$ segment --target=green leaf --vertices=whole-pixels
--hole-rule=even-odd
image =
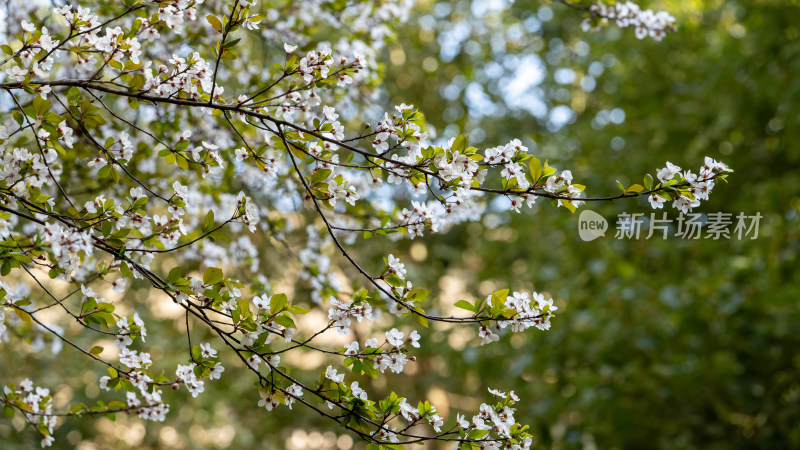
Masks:
[[[325,180],[329,177],[331,173],[331,169],[323,169],[317,171],[312,174],[309,180],[309,184],[314,184]]]
[[[429,296],[429,292],[424,289],[414,289],[408,294],[407,299],[409,301],[413,301],[417,302],[419,301],[423,301]]]
[[[181,278],[181,269],[180,267],[176,267],[172,269],[171,269],[168,275],[168,279],[167,280],[171,283],[175,282],[176,281],[180,278]]]
[[[405,284],[400,278],[395,275],[390,275],[385,277],[385,281],[391,285],[392,286],[397,287],[401,287],[405,286]]]
[[[193,345],[191,349],[191,354],[193,359],[197,361],[199,361],[203,358],[200,357],[202,356],[200,347],[196,345]]]
[[[96,356],[103,352],[103,347],[101,346],[93,346],[90,350],[89,352],[94,355]]]
[[[301,307],[293,305],[288,310],[294,314],[298,314],[300,315],[305,314],[309,312],[309,310]]]
[[[206,18],[207,20],[216,31],[221,32],[222,32],[222,25],[218,18],[216,16],[212,15],[208,15]]]
[[[223,274],[222,270],[218,268],[211,267],[207,268],[204,274],[203,279],[204,284],[209,285],[213,285],[218,283],[223,280]]]
[[[45,116],[49,112],[51,107],[50,102],[46,100],[41,98],[41,96],[36,96],[33,100],[33,106],[36,116]]]
[[[87,410],[88,408],[85,404],[81,403],[75,405],[69,410],[74,414],[78,414],[83,411]]]
[[[572,213],[574,214],[577,208],[574,206],[570,200],[561,199],[560,201],[562,205]]]
[[[134,276],[133,275],[127,263],[126,262],[122,262],[119,269],[121,274],[126,278],[131,278]]]
[[[214,214],[213,210],[209,210],[205,217],[203,229],[204,234],[213,229],[215,221]]]
[[[12,116],[19,125],[22,126],[24,122],[24,117],[20,111],[16,109],[15,108],[12,112]]]
[[[272,314],[276,314],[284,309],[288,302],[288,297],[284,294],[277,294],[272,296],[270,302],[270,310]]]
[[[482,430],[474,429],[467,435],[467,439],[479,439],[489,434],[489,430]]]
[[[465,300],[459,300],[453,305],[459,308],[464,309],[468,311],[475,312],[474,306]]]
[[[509,289],[504,289],[496,291],[492,295],[491,306],[496,308],[504,305],[507,297],[509,293]]]
[[[184,170],[188,170],[189,168],[188,162],[186,158],[182,157],[175,157],[175,161],[180,169]]]
[[[425,313],[425,311],[420,308],[416,308],[415,311],[417,311],[419,314],[413,312],[412,311],[413,318],[417,323],[426,328],[428,328],[429,324],[429,322],[427,318],[421,315],[420,314],[426,314]]]
[[[277,315],[273,320],[274,322],[287,328],[296,328],[296,325],[292,318],[286,315]]]
[[[542,165],[540,160],[536,157],[532,157],[529,163],[530,170],[531,176],[534,182],[540,179],[542,175]]]
[[[139,390],[137,389],[129,379],[126,379],[120,378],[120,384],[125,391],[130,392],[135,392]]]
[[[467,439],[479,439],[489,434],[489,430],[471,430],[467,436]]]
[[[544,164],[542,175],[544,177],[548,177],[556,173],[558,171],[554,168],[549,166],[547,160],[546,160]]]
[[[87,314],[96,309],[97,304],[94,298],[87,298],[85,302],[83,304],[81,310],[81,314]]]
[[[457,151],[462,152],[467,146],[467,140],[465,136],[461,135],[457,136],[451,148],[453,152]]]
[[[33,262],[32,261],[32,259],[26,255],[18,253],[11,253],[10,256],[15,260],[21,263],[25,263],[25,264]]]
[[[80,103],[81,96],[81,92],[78,88],[73,86],[67,92],[67,99],[70,105],[76,105]]]

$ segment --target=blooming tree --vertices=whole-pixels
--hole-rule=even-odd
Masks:
[[[306,407],[334,421],[377,448],[433,440],[451,441],[464,448],[529,448],[533,439],[515,416],[516,394],[492,389],[472,417],[443,418],[429,400],[403,397],[401,392],[375,399],[351,377],[402,373],[422,343],[418,328],[444,323],[475,329],[480,346],[498,340],[500,333],[548,329],[557,307],[541,293],[502,289],[486,297],[441,306],[409,278],[403,261],[389,253],[382,264],[359,260],[354,247],[371,238],[395,240],[445,232],[458,223],[479,220],[491,198],[506,197],[509,211],[518,212],[540,200],[574,211],[585,202],[645,197],[655,209],[669,202],[684,213],[697,206],[730,169],[707,157],[697,174],[670,164],[612,197],[588,197],[569,170],[558,170],[529,152],[520,140],[479,150],[463,135],[447,140],[436,139],[420,111],[406,103],[374,115],[382,107],[380,51],[392,38],[394,24],[406,20],[411,1],[283,2],[232,0],[121,0],[90,8],[57,2],[44,8],[14,0],[7,2],[0,123],[0,340],[27,342],[38,352],[45,342],[72,347],[105,374],[98,382],[108,397],[94,405],[78,404],[67,410],[54,410],[51,391],[28,380],[7,380],[0,398],[6,418],[21,415],[49,446],[60,416],[80,417],[127,412],[146,420],[168,421],[171,388],[201,395],[206,383],[223,379],[234,369],[222,365],[224,352],[253,382],[253,402],[266,409]],[[127,289],[145,285],[159,302],[169,302],[182,311],[187,363],[167,368],[147,351],[158,342],[147,341],[147,305],[128,301]],[[561,2],[585,12],[589,29],[610,21],[659,40],[675,28],[673,17],[627,4],[585,6]],[[291,287],[273,286],[287,268],[267,266],[263,249],[267,242],[282,246],[300,268],[299,281],[311,294],[298,296]],[[310,373],[285,363],[288,352],[318,352],[332,361],[322,373]],[[346,339],[355,326],[371,334],[365,341]],[[464,311],[459,315],[448,313],[450,305]],[[214,338],[198,343],[198,334]]]

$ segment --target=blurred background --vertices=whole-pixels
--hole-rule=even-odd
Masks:
[[[580,31],[581,14],[558,3],[521,0],[421,1],[385,55],[387,107],[405,102],[418,106],[442,139],[464,132],[479,149],[521,138],[534,154],[560,169],[569,168],[590,195],[617,195],[616,179],[629,186],[670,161],[695,172],[706,155],[729,164],[735,171],[697,212],[761,213],[758,239],[614,239],[613,226],[618,213],[652,211],[643,198],[587,206],[610,221],[611,233],[589,243],[578,239],[578,216],[543,203],[522,214],[505,213],[501,204],[480,223],[464,224],[444,235],[395,243],[374,240],[357,248],[367,260],[392,252],[404,260],[415,285],[433,288],[441,305],[485,295],[503,287],[540,290],[555,298],[561,312],[548,332],[531,331],[480,348],[475,330],[435,326],[423,331],[423,345],[409,374],[372,381],[370,398],[378,398],[393,387],[414,399],[426,396],[446,415],[475,408],[486,396],[486,388],[514,389],[520,398],[517,420],[531,424],[539,448],[567,449],[652,448],[675,449],[800,448],[800,175],[800,4],[795,1],[647,1],[642,7],[669,10],[680,28],[661,42],[635,39],[633,31],[609,27],[593,34]],[[65,420],[56,432],[57,443],[77,448],[363,448],[348,435],[302,408],[259,411],[248,374],[231,368],[218,383],[206,383],[206,393],[196,400],[184,392],[170,393],[173,407],[166,423],[156,424],[118,416],[116,422]],[[71,403],[105,398],[90,386],[103,374],[80,365],[63,367],[64,355],[34,360],[19,357],[26,349],[0,345],[3,379],[34,372],[42,374],[36,385],[90,385],[84,392],[69,392]],[[17,422],[1,421],[2,448],[34,448],[39,442],[31,431],[20,432]],[[148,336],[153,342],[181,324],[182,317],[156,311]],[[183,342],[165,343],[163,355],[181,355]]]

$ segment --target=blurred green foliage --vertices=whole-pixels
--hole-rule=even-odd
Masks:
[[[548,333],[529,333],[524,340],[501,340],[499,348],[472,348],[453,354],[438,348],[430,350],[449,363],[447,378],[432,372],[419,384],[441,384],[458,393],[472,373],[486,386],[514,387],[528,405],[519,412],[534,423],[544,448],[794,448],[800,445],[800,272],[798,268],[800,191],[800,82],[795,74],[800,73],[800,9],[789,2],[647,2],[644,7],[665,7],[679,20],[679,31],[661,42],[636,40],[630,30],[609,29],[595,34],[580,32],[580,17],[562,5],[517,1],[509,12],[482,17],[494,23],[489,34],[481,30],[474,1],[427,5],[442,30],[468,23],[472,28],[456,57],[431,72],[409,64],[395,65],[387,78],[396,80],[395,95],[403,101],[423,105],[427,118],[441,129],[452,122],[468,133],[478,128],[486,146],[499,145],[523,132],[554,165],[573,169],[577,182],[587,182],[589,195],[614,194],[616,178],[629,185],[669,161],[690,169],[705,155],[727,162],[736,172],[727,184],[721,183],[700,212],[762,213],[761,230],[757,240],[614,240],[614,221],[619,212],[651,212],[644,200],[587,205],[610,221],[611,231],[593,243],[578,240],[576,215],[548,210],[500,218],[498,226],[467,226],[443,239],[431,239],[419,282],[436,280],[429,263],[461,276],[465,291],[485,294],[491,286],[530,284],[561,299],[562,312]],[[507,80],[487,80],[479,69],[498,61],[496,37],[527,23],[542,30],[506,48],[519,61],[529,54],[540,54],[546,74],[538,88],[548,109],[567,104],[577,112],[574,122],[553,133],[547,116],[538,117],[513,109],[502,115],[483,116],[469,109],[452,121],[453,107],[469,102],[466,87],[451,101],[439,101],[444,85],[477,83],[494,102],[503,102],[503,84],[513,78],[513,66]],[[426,41],[426,34],[410,32],[402,43],[406,61],[421,61],[440,50],[439,40]],[[574,81],[559,85],[555,75],[560,67],[573,70]],[[607,118],[616,107],[624,111],[625,121],[616,125]],[[585,86],[597,85],[587,93],[581,80],[597,73]],[[402,76],[412,79],[404,90]]]

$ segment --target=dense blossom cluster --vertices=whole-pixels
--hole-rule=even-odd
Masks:
[[[355,244],[378,235],[400,240],[444,232],[460,222],[480,220],[494,198],[505,198],[505,209],[518,212],[542,198],[572,211],[591,199],[569,170],[558,170],[532,153],[519,139],[483,150],[470,145],[468,135],[438,140],[418,109],[404,103],[370,120],[359,112],[380,105],[380,50],[392,39],[394,23],[405,20],[410,2],[286,2],[174,0],[159,2],[128,0],[91,9],[69,3],[44,12],[12,0],[2,70],[0,106],[0,274],[15,279],[16,287],[0,280],[0,341],[30,336],[33,350],[44,348],[45,335],[55,351],[66,344],[107,369],[98,386],[106,392],[125,391],[119,400],[55,412],[49,392],[27,381],[7,384],[1,399],[6,415],[19,413],[41,434],[43,447],[51,444],[56,415],[132,413],[146,420],[165,421],[170,408],[164,386],[198,396],[227,370],[212,343],[191,344],[197,323],[230,353],[255,380],[253,402],[266,409],[316,402],[348,415],[358,407],[361,428],[347,428],[370,443],[384,444],[434,439],[479,443],[483,448],[529,448],[532,437],[514,416],[515,394],[490,390],[497,403],[483,403],[470,422],[460,415],[449,430],[435,406],[421,400],[417,407],[395,393],[372,402],[366,389],[346,376],[401,374],[416,359],[413,352],[422,345],[419,329],[440,322],[476,328],[481,345],[499,340],[500,331],[548,330],[557,307],[542,293],[498,291],[483,299],[455,303],[466,315],[441,315],[444,306],[412,283],[413,269],[390,253],[381,272],[356,257]],[[135,284],[157,292],[185,315],[186,361],[172,371],[147,348],[147,305],[129,288]],[[670,163],[646,184],[648,200],[657,208],[670,198],[682,212],[700,203],[729,168],[708,158],[697,176]],[[641,29],[658,39],[673,28],[674,18],[620,3],[613,9],[595,6],[592,15]],[[281,365],[282,352],[320,352],[331,362],[323,372],[293,377]],[[358,327],[381,335],[333,349],[329,341]],[[241,53],[254,44],[265,45],[263,58],[245,58]],[[638,197],[645,188],[632,186],[616,198]],[[311,308],[325,324],[309,332]],[[328,42],[320,42],[315,29],[335,30]],[[294,299],[275,288],[295,282]],[[413,425],[428,425],[435,435],[419,435]],[[97,336],[112,342],[107,350],[93,342]],[[276,264],[271,252],[281,252],[288,262]]]
[[[19,382],[19,386],[9,383],[3,387],[3,399],[5,404],[13,404],[23,410],[27,421],[34,426],[38,427],[42,435],[41,446],[46,447],[51,446],[54,441],[53,435],[54,428],[57,423],[57,418],[54,414],[52,396],[47,388],[35,386],[31,380],[26,378]]]
[[[658,171],[656,179],[664,186],[685,185],[684,189],[675,189],[673,193],[673,202],[672,206],[684,214],[689,212],[695,207],[699,206],[701,200],[708,200],[710,194],[715,185],[714,178],[731,170],[728,166],[709,157],[705,157],[703,165],[697,174],[687,170],[682,172],[681,168],[667,161],[666,166]],[[670,198],[670,194],[663,192],[649,194],[648,200],[653,209],[661,209]]]
[[[611,21],[621,28],[634,27],[635,35],[638,39],[643,39],[649,36],[658,41],[662,40],[668,33],[676,31],[676,19],[665,11],[654,11],[650,9],[643,10],[639,5],[631,1],[615,2],[611,5],[598,1],[589,8],[590,17],[585,19],[582,26],[585,31],[596,29],[601,25]]]

